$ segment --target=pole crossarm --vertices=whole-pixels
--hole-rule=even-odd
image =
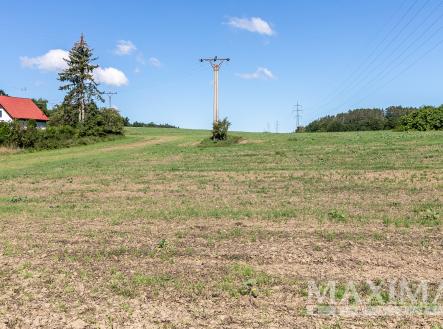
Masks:
[[[230,58],[219,58],[216,56],[213,58],[200,58],[200,62],[208,62],[213,68],[216,66],[220,67],[224,62],[229,62],[230,60]]]

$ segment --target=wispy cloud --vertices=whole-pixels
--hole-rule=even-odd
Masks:
[[[272,71],[267,68],[261,67],[259,67],[255,72],[249,73],[238,73],[237,76],[243,79],[252,80],[262,79],[263,80],[272,80],[276,79],[276,77],[272,72]]]
[[[47,52],[47,53],[41,56],[33,57],[24,56],[20,57],[20,61],[22,66],[28,68],[34,68],[43,71],[55,71],[59,72],[63,70],[67,67],[67,62],[63,59],[67,59],[69,55],[68,51],[60,49],[54,49]]]
[[[106,68],[98,67],[94,72],[94,78],[96,82],[114,86],[120,86],[127,85],[129,81],[125,74],[121,71],[115,68],[111,67]]]
[[[275,32],[272,28],[270,24],[261,18],[259,17],[243,18],[235,17],[231,17],[227,23],[230,26],[234,28],[246,30],[250,32],[256,33],[264,35],[271,36],[275,34]]]
[[[146,60],[143,54],[142,53],[138,53],[136,57],[136,61],[143,66],[148,65],[155,68],[159,68],[163,66],[162,62],[157,58],[155,57],[151,57]],[[137,73],[141,72],[140,71],[140,68],[138,68]]]
[[[120,56],[130,55],[131,54],[137,49],[136,47],[131,41],[127,40],[121,40],[119,41],[118,41],[115,49],[115,53]]]
[[[150,57],[148,61],[149,65],[153,67],[160,68],[162,65],[161,61],[158,58],[154,57]]]

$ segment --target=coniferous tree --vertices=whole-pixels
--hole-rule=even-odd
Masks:
[[[59,81],[66,83],[58,88],[67,92],[63,104],[71,112],[66,116],[72,125],[76,123],[71,121],[77,116],[72,114],[78,114],[78,122],[82,123],[85,120],[88,108],[95,105],[95,100],[103,101],[102,93],[98,88],[98,84],[94,81],[93,72],[98,66],[92,63],[98,58],[94,58],[92,51],[86,43],[82,34],[79,41],[75,43],[69,54],[69,58],[64,60],[67,62],[67,67],[63,72],[59,73]]]

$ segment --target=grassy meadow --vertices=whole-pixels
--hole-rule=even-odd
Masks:
[[[127,128],[126,137],[107,142],[52,151],[23,152],[0,149],[0,328],[25,327],[131,328],[248,327],[301,327],[338,328],[356,325],[375,328],[420,326],[440,328],[443,319],[438,317],[360,318],[313,317],[306,314],[306,281],[311,280],[382,280],[404,276],[414,280],[442,281],[443,233],[443,132],[368,132],[297,134],[233,133],[242,137],[239,144],[223,147],[199,143],[209,135],[208,131],[144,128]]]

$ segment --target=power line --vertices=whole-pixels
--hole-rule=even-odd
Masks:
[[[405,23],[406,24],[401,24],[406,17],[410,14],[418,2],[419,1],[415,0],[405,13],[401,18],[398,24],[392,29],[388,35],[392,32],[395,31],[398,26],[402,25],[399,30],[384,46],[368,64],[364,66],[363,70],[361,70],[360,75],[351,85],[347,84],[336,96],[342,95],[346,91],[350,90],[354,90],[367,79],[369,71],[374,65],[378,59],[382,58],[385,52],[391,48],[403,33],[411,24],[412,22],[416,20],[419,15],[429,3],[432,0],[426,0],[413,14]],[[397,47],[387,58],[389,58],[399,48]],[[384,38],[382,43],[386,40],[388,40],[388,37]],[[329,105],[333,101],[329,101],[326,105]],[[423,26],[423,21],[422,23],[419,27]],[[405,40],[406,40],[411,36],[409,35]],[[400,42],[400,46],[402,45]]]
[[[331,93],[319,103],[322,105],[320,107],[322,107],[330,104],[335,97],[340,95],[346,90],[348,85],[356,77],[358,77],[358,74],[368,65],[365,65],[366,62],[371,60],[376,53],[379,48],[387,41],[389,36],[392,34],[408,15],[418,2],[418,0],[415,0],[412,5],[408,7],[406,11],[397,22],[396,24],[392,26],[390,30],[385,34],[383,39],[379,42],[377,44],[375,48],[373,48],[369,55],[365,57],[361,64],[354,69],[351,74],[349,74],[347,78],[343,80],[341,84],[337,87],[335,92]],[[401,11],[406,3],[405,0],[397,11]]]
[[[358,104],[360,103],[366,99],[374,93],[381,89],[408,71],[420,61],[433,51],[443,44],[443,39],[442,39],[420,56],[414,61],[408,65],[406,67],[393,77],[383,84],[364,97],[362,98],[356,103],[354,104]],[[443,29],[443,25],[439,30],[439,31]],[[434,34],[432,38],[435,36]]]
[[[418,50],[422,49],[430,41],[443,29],[443,26],[442,26],[429,36],[422,42],[410,52],[408,51],[418,42],[443,18],[443,14],[439,16],[429,25],[410,43],[394,58],[385,66],[383,70],[379,71],[375,76],[368,80],[369,76],[364,80],[368,82],[363,86],[365,90],[375,82],[385,79],[389,74],[399,67],[414,55]],[[334,109],[337,109],[346,104],[351,98],[350,97],[344,102]],[[427,17],[428,18],[432,16],[432,14]],[[438,7],[442,3],[439,3]],[[355,96],[358,93],[354,93]],[[399,47],[396,48],[399,49]]]
[[[399,66],[398,60],[408,53],[407,52],[414,44],[424,37],[429,30],[439,21],[441,17],[439,17],[431,23],[428,27],[423,30],[421,34],[410,43],[406,45],[406,47],[396,57],[391,60],[391,57],[397,53],[401,48],[404,44],[400,43],[380,64],[381,65],[387,64],[382,70],[377,72],[371,77],[371,75],[367,75],[360,78],[358,82],[351,89],[357,90],[353,94],[358,94],[359,87],[363,89],[366,89],[368,85],[379,80],[381,76],[386,75],[386,71],[390,72],[389,68]],[[408,40],[425,24],[434,13],[437,8],[441,5],[440,1],[437,6],[433,8],[431,12],[421,24],[419,24],[418,28],[414,30],[415,31],[402,40],[404,42]],[[353,96],[346,98],[348,99],[333,110],[335,110],[348,102]]]

